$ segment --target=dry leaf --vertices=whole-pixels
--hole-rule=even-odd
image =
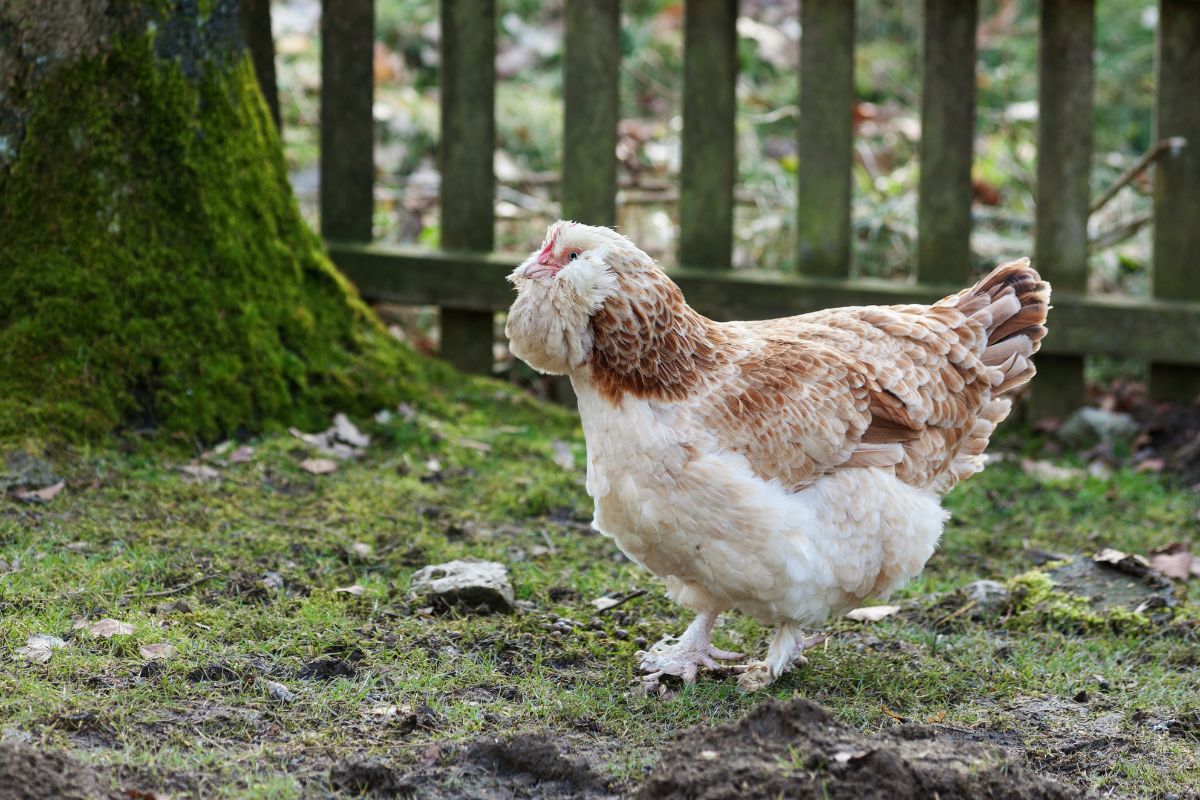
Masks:
[[[300,468],[314,475],[323,475],[335,472],[338,468],[338,463],[330,459],[318,458],[309,458],[300,463]]]
[[[144,645],[139,647],[139,654],[146,660],[153,660],[166,659],[172,657],[175,652],[175,647],[168,643],[157,643],[155,644]]]
[[[592,599],[590,602],[597,610],[603,611],[619,604],[620,599],[607,596]]]
[[[875,622],[883,619],[896,613],[900,610],[900,606],[886,605],[873,606],[858,608],[851,611],[846,614],[846,618],[856,621],[863,622]]]
[[[475,450],[482,453],[489,453],[492,449],[491,445],[483,442],[465,438],[460,438],[456,440],[456,444],[461,447]]]
[[[89,623],[83,620],[76,622],[74,628],[78,630],[82,630],[95,637],[107,639],[117,636],[131,635],[135,630],[133,625],[110,618],[105,618],[93,623]]]
[[[349,548],[352,554],[363,559],[367,559],[373,556],[373,547],[369,544],[362,542],[354,542]]]
[[[255,449],[247,444],[239,447],[231,453],[228,460],[232,463],[244,463],[250,461],[255,453]]]
[[[1080,469],[1059,466],[1044,460],[1022,459],[1021,466],[1023,471],[1041,480],[1050,482],[1067,481],[1086,476],[1086,472]]]
[[[33,503],[46,503],[50,501],[60,493],[65,486],[65,481],[58,481],[57,483],[38,489],[23,489],[15,492],[15,496],[22,501]]]
[[[346,587],[338,587],[333,590],[336,593],[344,593],[356,596],[361,596],[366,589],[357,583]]]
[[[339,413],[335,415],[332,431],[335,438],[339,441],[355,448],[366,448],[370,443],[370,437],[359,430],[348,418],[345,414]]]
[[[220,472],[216,469],[210,466],[202,464],[187,464],[178,469],[193,480],[199,482],[216,480],[220,478]]]
[[[47,634],[29,634],[26,645],[17,649],[16,655],[24,658],[32,663],[46,663],[50,660],[53,650],[60,649],[66,647],[66,642],[60,638]]]
[[[1150,566],[1167,577],[1179,580],[1187,580],[1193,575],[1200,575],[1200,559],[1192,555],[1185,544],[1176,542],[1165,546],[1152,550],[1149,559]]]

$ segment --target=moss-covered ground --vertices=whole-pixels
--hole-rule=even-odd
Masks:
[[[730,677],[710,675],[658,698],[638,690],[634,651],[687,623],[646,574],[620,557],[612,543],[589,531],[590,505],[582,486],[584,448],[574,417],[482,380],[431,396],[423,407],[363,426],[374,438],[364,457],[318,477],[299,468],[309,448],[286,434],[255,440],[244,464],[212,455],[216,478],[198,480],[176,468],[184,461],[152,444],[77,451],[60,463],[68,488],[45,506],[0,500],[0,651],[0,712],[5,738],[25,738],[113,770],[114,779],[176,797],[310,797],[336,795],[337,764],[373,758],[400,774],[444,771],[473,740],[524,730],[550,732],[563,750],[590,761],[618,792],[635,787],[667,738],[689,726],[738,719],[766,696],[812,698],[855,726],[873,732],[909,720],[1005,747],[1033,768],[1105,795],[1183,797],[1200,782],[1199,589],[1186,587],[1172,622],[1086,626],[1035,603],[975,619],[943,594],[979,578],[1007,580],[1032,569],[1031,550],[1090,553],[1105,545],[1138,552],[1175,540],[1196,542],[1198,495],[1159,476],[1126,472],[1046,483],[1009,461],[994,465],[949,496],[954,519],[923,577],[902,592],[900,613],[873,625],[840,621],[806,666],[760,695],[743,695]],[[419,566],[462,556],[507,563],[523,611],[506,617],[430,611],[407,595],[408,576]],[[716,639],[725,646],[761,653],[767,631],[738,615],[727,615]],[[29,664],[14,654],[34,632],[56,635],[68,642],[45,664]],[[75,622],[106,617],[130,623],[133,633],[104,640],[73,630]],[[138,649],[163,642],[175,646],[174,656],[151,664]],[[589,600],[647,590],[601,615]],[[272,696],[267,680],[287,686],[290,703]],[[575,468],[559,466],[568,449]],[[357,584],[362,594],[336,591]]]

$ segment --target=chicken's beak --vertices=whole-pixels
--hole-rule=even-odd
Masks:
[[[552,263],[548,254],[543,253],[537,260],[530,260],[522,271],[522,275],[527,278],[536,279],[554,276],[557,272],[561,270],[561,266]]]

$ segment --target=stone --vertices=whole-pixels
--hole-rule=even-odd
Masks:
[[[426,566],[412,576],[410,587],[414,594],[424,597],[434,605],[465,607],[472,610],[481,609],[497,613],[508,613],[514,610],[514,592],[509,580],[507,568],[501,563],[456,560],[442,564]]]
[[[1008,604],[1009,592],[1005,584],[995,580],[983,579],[972,582],[963,587],[961,591],[968,601],[975,603],[975,608],[981,612],[996,612],[1001,610]]]
[[[1110,446],[1115,443],[1130,441],[1136,436],[1139,430],[1138,424],[1131,415],[1092,407],[1084,407],[1071,414],[1058,429],[1056,435],[1064,444],[1076,449],[1085,449],[1101,444]]]

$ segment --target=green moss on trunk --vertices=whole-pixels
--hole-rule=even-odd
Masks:
[[[162,428],[205,439],[282,424],[323,425],[330,409],[364,412],[404,399],[422,386],[427,365],[390,337],[327,258],[317,237],[305,226],[294,203],[277,135],[247,59],[237,46],[198,61],[193,53],[173,56],[162,47],[181,11],[116,42],[102,52],[58,65],[21,88],[28,117],[16,159],[0,184],[0,438],[86,439],[126,425]]]

